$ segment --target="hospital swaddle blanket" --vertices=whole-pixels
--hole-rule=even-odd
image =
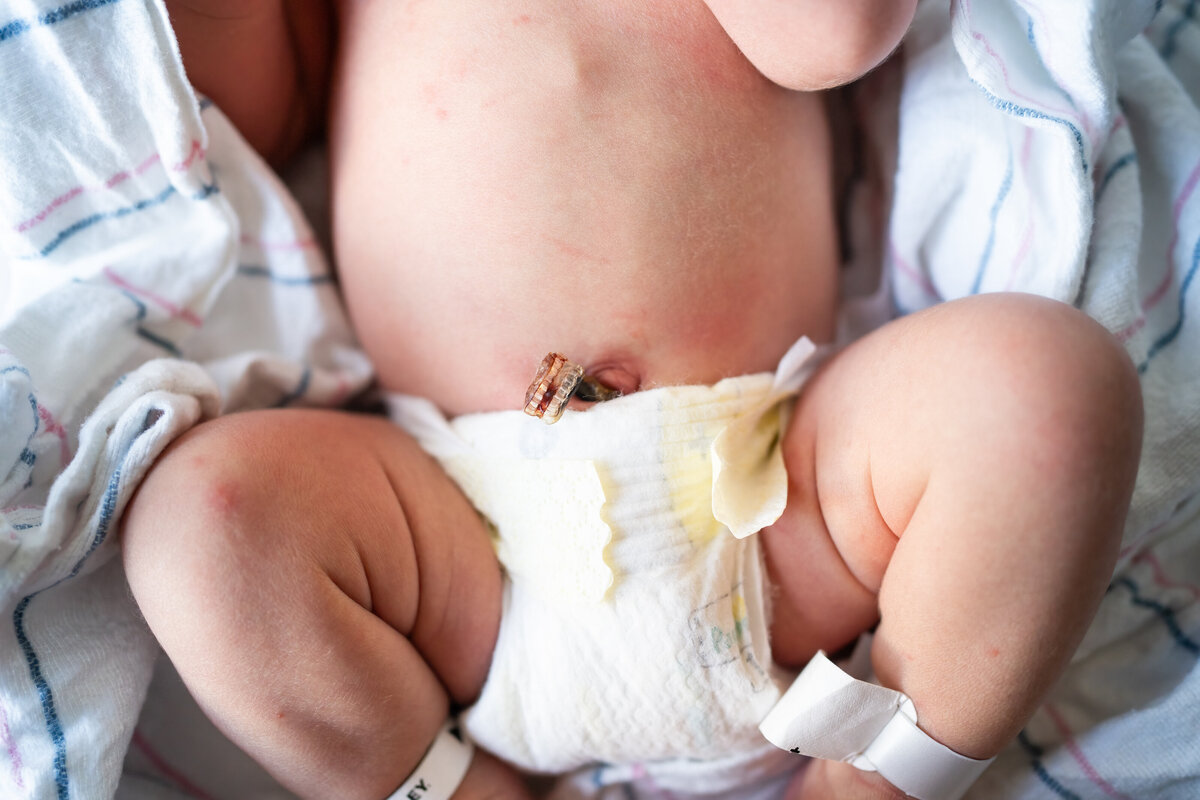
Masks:
[[[125,502],[158,451],[197,420],[231,410],[298,403],[333,406],[365,383],[369,369],[352,341],[320,249],[286,190],[213,107],[192,97],[163,8],[151,0],[0,0],[0,798],[91,798],[171,796],[248,797],[243,785],[223,783],[217,752],[187,742],[168,752],[154,736],[188,713],[153,705],[135,731],[156,650],[124,587],[113,535]],[[856,174],[880,168],[895,183],[876,195],[861,181],[846,199],[849,240],[847,330],[978,290],[1024,289],[1078,304],[1117,334],[1140,369],[1148,412],[1143,462],[1118,572],[1083,645],[1049,700],[967,796],[979,798],[1186,798],[1200,795],[1200,587],[1200,322],[1200,186],[1200,34],[1196,0],[938,0],[923,4],[898,60],[849,92],[863,115]],[[120,774],[130,739],[148,767],[140,779]],[[613,776],[585,773],[564,789],[583,796]],[[898,76],[899,134],[880,122]],[[620,798],[646,789],[634,764]],[[860,277],[885,266],[879,293]]]
[[[1131,0],[941,0],[923,4],[904,46],[899,115],[899,144],[886,257],[891,298],[900,313],[979,291],[1027,290],[1078,305],[1121,339],[1139,372],[1147,411],[1142,460],[1116,575],[1089,631],[1063,679],[1024,730],[967,796],[981,798],[1200,798],[1200,602],[1200,342],[1200,109],[1200,29],[1197,1]]]
[[[203,418],[238,409],[296,404],[336,405],[364,385],[370,373],[338,305],[329,269],[302,215],[281,184],[208,103],[198,103],[184,77],[162,5],[140,0],[87,0],[72,2],[0,1],[0,612],[0,798],[104,798],[115,792],[157,651],[125,588],[115,541],[121,510],[156,454],[173,438]]]

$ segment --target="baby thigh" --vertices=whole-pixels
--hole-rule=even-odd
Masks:
[[[417,765],[453,703],[467,702],[479,691],[488,669],[500,619],[501,575],[479,516],[435,463],[386,420],[325,411],[266,411],[231,415],[199,426],[172,445],[145,479],[126,514],[122,533],[125,563],[131,588],[146,620],[198,702],[221,729],[293,791],[307,797],[383,798],[396,789]]]
[[[873,664],[882,683],[912,696],[922,729],[956,751],[973,758],[991,757],[1017,734],[1068,661],[1096,609],[1111,574],[1133,484],[1141,438],[1141,399],[1136,374],[1120,345],[1096,323],[1066,305],[1027,295],[991,295],[950,302],[892,323],[844,350],[812,381],[799,402],[784,445],[793,485],[784,528],[767,532],[772,536],[827,538],[840,558],[835,565],[856,582],[859,594],[876,594],[880,620],[873,647]],[[803,585],[805,564],[794,561],[770,565],[786,599],[791,585]],[[792,589],[791,601],[819,604],[821,599]]]

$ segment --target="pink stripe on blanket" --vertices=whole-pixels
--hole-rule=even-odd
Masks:
[[[0,737],[3,741],[8,753],[14,781],[18,788],[24,788],[23,777],[22,779],[23,764],[19,749],[9,727],[7,715],[4,707],[0,704]]]
[[[1143,562],[1149,564],[1155,583],[1165,588],[1176,588],[1188,590],[1196,599],[1200,600],[1200,586],[1175,581],[1168,576],[1161,563],[1151,552],[1147,551],[1140,554],[1134,558],[1134,562]]]
[[[156,153],[131,170],[125,170],[115,174],[102,183],[88,186],[80,185],[55,198],[42,210],[16,227],[16,233],[22,233],[34,227],[42,222],[54,211],[71,200],[87,192],[113,188],[134,175],[139,175],[160,160],[160,156]]]
[[[161,154],[155,153],[144,160],[135,167],[117,172],[101,183],[89,185],[79,185],[56,197],[38,213],[16,226],[15,232],[22,233],[35,227],[44,221],[54,212],[72,200],[88,192],[112,189],[135,175],[140,175],[161,160]],[[184,160],[173,165],[171,169],[177,172],[186,171],[196,159],[204,157],[205,151],[198,140],[192,140],[188,156]]]
[[[156,769],[186,793],[200,800],[213,800],[212,796],[205,792],[194,784],[185,776],[173,767],[154,749],[140,732],[135,729],[132,738],[132,742],[137,749],[141,751]]]
[[[1032,147],[1033,133],[1032,129],[1026,128],[1019,163],[1027,198],[1026,205],[1028,212],[1026,224],[1018,251],[1010,267],[1008,280],[1006,286],[1006,291],[1011,291],[1015,286],[1021,267],[1031,248],[1036,225],[1036,217],[1033,211],[1034,206],[1032,185],[1028,177],[1028,170]]]
[[[313,238],[306,238],[294,240],[274,241],[259,239],[243,234],[240,239],[241,243],[259,248],[265,251],[291,251],[315,249],[319,246]]]
[[[1122,547],[1117,558],[1122,559],[1126,557],[1131,553],[1138,551],[1145,542],[1167,526],[1169,520],[1161,522],[1140,534],[1132,541],[1128,544]]]
[[[194,161],[206,155],[206,151],[198,140],[192,140],[188,156],[183,161],[175,163],[172,167],[172,171],[185,171],[190,168]]]
[[[340,406],[349,398],[350,390],[350,385],[348,380],[344,374],[339,373],[336,377],[337,385],[330,402],[335,406]]]
[[[1091,125],[1077,110],[1045,103],[1019,91],[1012,85],[1007,65],[1002,56],[994,50],[986,37],[981,33],[972,29],[971,36],[982,45],[988,54],[1000,68],[1006,88],[1011,95],[1036,108],[1078,121],[1090,140],[1093,138]],[[971,0],[962,0],[967,14],[971,16]]]
[[[1179,239],[1179,223],[1183,207],[1186,205],[1200,179],[1200,162],[1198,162],[1191,172],[1173,206],[1172,213],[1172,224],[1173,232],[1167,250],[1166,270],[1161,282],[1141,303],[1142,312],[1136,320],[1124,329],[1116,334],[1119,340],[1125,342],[1145,326],[1146,320],[1146,313],[1154,308],[1166,296],[1171,284],[1171,279],[1175,273],[1173,255]]]
[[[1064,745],[1090,781],[1106,794],[1118,800],[1133,800],[1130,797],[1118,791],[1101,776],[1080,749],[1067,722],[1052,704],[1046,703],[1044,709],[1055,725],[1059,732],[1064,738]]]
[[[1054,41],[1053,37],[1043,37],[1039,36],[1037,48],[1043,65],[1056,85],[1062,88],[1064,83],[1053,65],[1058,61],[1050,44]],[[1039,28],[1044,30],[1048,27],[1042,9],[1036,4],[1027,0],[1021,5],[1031,17],[1035,17]],[[1095,129],[1090,117],[1084,109],[1076,108],[1082,126],[1089,140],[1095,140]]]
[[[37,409],[39,417],[46,426],[46,432],[53,434],[58,438],[60,446],[60,464],[64,466],[70,461],[70,451],[67,432],[65,428],[57,421],[50,411],[39,403]]]
[[[941,301],[942,299],[939,292],[932,282],[930,278],[914,267],[900,255],[895,243],[891,242],[889,246],[890,255],[898,271],[922,289],[927,295],[936,300]]]
[[[111,282],[119,287],[148,300],[164,309],[173,317],[181,319],[195,327],[201,327],[203,320],[193,312],[176,304],[169,300],[145,288],[136,286],[119,275],[110,267],[105,267],[102,274]]]

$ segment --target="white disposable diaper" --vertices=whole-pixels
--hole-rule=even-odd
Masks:
[[[517,410],[462,416],[448,422],[429,402],[412,397],[390,397],[393,417],[435,456],[494,527],[497,553],[507,573],[503,618],[491,669],[480,698],[461,718],[472,739],[504,759],[529,770],[559,772],[597,761],[614,764],[721,758],[769,748],[756,728],[793,677],[772,665],[762,561],[756,531],[774,521],[784,509],[788,486],[779,444],[790,402],[815,363],[813,345],[804,339],[789,351],[776,372],[727,379],[715,385],[656,388],[601,403],[584,412],[569,412],[549,427]]]

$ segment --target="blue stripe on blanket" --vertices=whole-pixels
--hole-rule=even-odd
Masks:
[[[182,353],[179,347],[169,340],[162,336],[154,333],[141,324],[136,324],[135,329],[136,335],[156,346],[161,348],[174,357],[182,357]],[[135,323],[140,323],[146,319],[148,312],[146,304],[127,290],[121,289],[120,292],[136,306],[137,312]]]
[[[1095,192],[1093,206],[1098,206],[1108,186],[1115,176],[1127,167],[1134,164],[1138,161],[1136,152],[1129,152],[1116,159],[1106,170]],[[1088,290],[1093,264],[1093,260],[1089,258],[1085,263],[1079,286],[1072,304],[1077,308],[1082,308]]]
[[[72,569],[68,577],[74,577],[79,574],[86,562],[95,551],[106,539],[115,517],[117,499],[122,471],[120,465],[111,476],[101,503],[99,519],[89,547]]]
[[[1181,30],[1194,19],[1197,8],[1197,0],[1190,0],[1180,16],[1168,29],[1164,38],[1164,43],[1160,53],[1164,61],[1171,60],[1177,49],[1176,41]]]
[[[130,292],[121,288],[120,292],[135,305],[137,312],[136,321],[141,322],[146,318],[148,311],[146,304]]]
[[[17,641],[25,658],[30,677],[38,693],[46,725],[55,753],[53,761],[57,797],[61,800],[69,800],[69,779],[66,767],[66,748],[65,737],[57,711],[52,690],[42,672],[40,662],[25,630],[25,613],[35,594],[26,597],[18,603],[13,614],[13,624]]]
[[[1018,741],[1023,749],[1025,749],[1030,758],[1030,766],[1041,782],[1059,797],[1065,800],[1083,800],[1078,796],[1069,790],[1049,774],[1041,760],[1044,754],[1043,749],[1031,741],[1024,730],[1018,734]]]
[[[1098,204],[1113,177],[1123,169],[1131,164],[1136,163],[1137,159],[1137,152],[1129,152],[1117,159],[1106,171],[1095,194],[1095,204]]]
[[[40,422],[39,405],[36,396],[30,392],[27,398],[30,404],[33,416],[33,431],[26,444],[27,446],[32,439],[40,430]]]
[[[34,394],[30,393],[28,396],[28,401],[31,407],[33,419],[33,428],[26,441],[25,445],[18,456],[18,463],[24,464],[28,468],[32,469],[37,459],[37,454],[30,447],[34,439],[40,431],[41,425],[41,418],[39,412],[39,404]],[[30,476],[29,481],[33,480]]]
[[[37,459],[37,454],[30,447],[34,439],[40,431],[41,425],[41,420],[39,412],[39,404],[34,394],[30,393],[28,397],[32,412],[33,420],[33,428],[26,441],[25,445],[18,456],[18,463],[23,464],[31,470]]]
[[[254,265],[238,265],[237,273],[246,277],[259,278],[264,278],[279,285],[292,286],[331,284],[334,280],[332,275],[284,276],[272,271],[266,267]]]
[[[182,358],[182,352],[179,347],[169,340],[161,336],[150,331],[144,327],[138,326],[135,331],[136,335],[146,341],[164,350],[171,355],[178,358]]]
[[[979,260],[974,281],[969,294],[978,294],[982,281],[994,247],[998,217],[1001,209],[1012,187],[1014,173],[1012,151],[1010,144],[1008,155],[1006,171],[989,214],[989,233],[983,251]]]
[[[68,800],[70,793],[70,781],[67,766],[67,753],[65,736],[49,682],[43,672],[39,658],[25,629],[25,614],[32,600],[38,595],[79,574],[89,558],[106,539],[115,517],[116,504],[120,486],[121,470],[119,466],[111,476],[101,503],[99,519],[88,548],[75,564],[67,577],[22,599],[18,604],[13,615],[13,624],[16,638],[25,658],[31,679],[40,698],[47,731],[52,743],[55,755],[53,761],[57,797],[61,800]]]
[[[110,211],[96,213],[73,223],[61,231],[32,258],[46,257],[73,236],[101,222],[124,217],[164,203],[179,191],[173,185],[169,185],[158,195],[138,201],[132,205]],[[203,186],[201,190],[192,196],[192,200],[203,200],[220,191],[215,183]]]
[[[993,94],[972,78],[972,81],[990,103],[997,109],[1018,117],[1043,120],[1059,124],[1067,128],[1075,140],[1078,156],[1084,173],[1088,174],[1089,166],[1086,155],[1084,137],[1078,128],[1068,120],[1028,107],[1019,105],[999,97]]]
[[[16,37],[36,27],[50,26],[87,11],[119,2],[121,0],[77,0],[40,15],[33,21],[28,21],[24,19],[16,19],[0,27],[0,43]]]
[[[1150,363],[1160,352],[1177,338],[1185,322],[1187,292],[1190,288],[1200,264],[1200,238],[1198,238],[1193,252],[1191,265],[1180,288],[1178,307],[1178,318],[1174,326],[1161,335],[1151,346],[1145,358],[1138,366],[1139,375],[1144,374]]]
[[[306,366],[296,387],[290,392],[284,395],[273,407],[276,408],[282,408],[287,406],[304,395],[308,388],[311,378],[311,368]]]
[[[1200,646],[1184,632],[1178,623],[1173,610],[1159,602],[1142,596],[1138,587],[1130,578],[1122,577],[1114,582],[1114,586],[1120,585],[1128,590],[1132,594],[1131,601],[1135,605],[1154,611],[1167,628],[1178,645],[1194,655],[1200,656]]]

